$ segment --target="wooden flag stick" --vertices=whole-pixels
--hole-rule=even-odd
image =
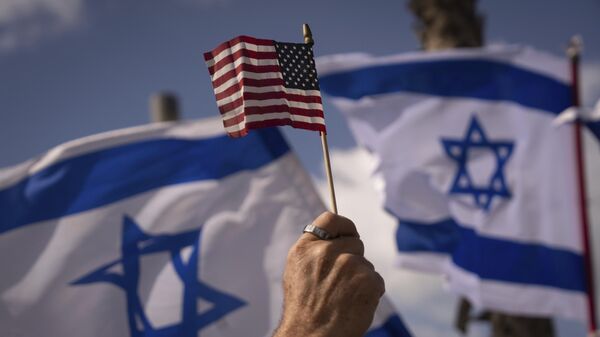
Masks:
[[[322,149],[326,174],[327,178],[330,197],[331,209],[333,213],[338,214],[337,206],[334,187],[328,146],[327,137],[325,132],[320,132],[320,136],[322,145]],[[303,24],[303,29],[304,43],[311,47],[314,45],[314,41],[312,37],[312,33],[308,24]]]
[[[327,138],[326,134],[324,132],[320,132],[320,134],[322,145],[324,161],[329,189],[331,206],[333,213],[338,214],[335,193],[331,168]]]

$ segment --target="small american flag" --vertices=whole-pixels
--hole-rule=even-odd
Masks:
[[[245,36],[240,36],[220,45],[210,52],[204,54],[211,78],[217,102],[223,121],[225,129],[231,137],[245,136],[249,130],[268,126],[291,125],[292,127],[326,132],[321,98],[313,54],[310,46],[305,44],[285,43]]]

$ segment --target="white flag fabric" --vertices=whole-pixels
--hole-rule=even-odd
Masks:
[[[572,106],[568,108],[562,112],[555,118],[554,122],[557,126],[568,123],[572,123],[578,119],[583,122],[587,122],[588,124],[592,124],[592,129],[600,129],[600,127],[595,126],[600,120],[600,100],[598,100],[594,107],[590,108],[581,106],[582,107],[576,107]]]
[[[233,140],[225,135],[219,119],[175,124],[156,124],[110,132],[73,141],[57,147],[38,158],[0,172],[0,336],[111,336],[115,337],[162,336],[270,336],[279,321],[282,305],[281,278],[288,249],[300,236],[302,228],[324,210],[309,178],[276,128],[257,130],[246,137]],[[402,323],[388,302],[382,300],[369,336],[404,336]]]
[[[586,289],[575,163],[573,126],[554,127],[552,120],[572,103],[567,62],[529,48],[508,46],[481,49],[468,49],[429,53],[421,52],[382,57],[359,54],[335,55],[318,59],[321,89],[345,115],[358,142],[376,156],[378,163],[375,175],[383,180],[384,208],[399,220],[396,241],[401,265],[446,274],[450,289],[467,297],[476,306],[515,314],[553,316],[587,320]]]

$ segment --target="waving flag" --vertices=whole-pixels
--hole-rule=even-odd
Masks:
[[[358,142],[374,153],[380,163],[375,173],[384,180],[385,208],[398,219],[397,247],[402,265],[446,274],[451,289],[467,297],[477,306],[510,313],[586,319],[586,289],[576,181],[573,127],[555,127],[552,122],[556,115],[571,105],[568,64],[564,61],[528,48],[504,47],[376,57],[362,54],[340,55],[319,59],[320,86],[344,113]]]
[[[217,102],[225,129],[231,137],[238,137],[246,135],[248,130],[267,126],[288,125],[298,128],[326,132],[322,105],[317,76],[311,47],[305,44],[279,42],[245,36],[240,36],[224,43],[204,55],[211,77]]]
[[[270,336],[281,316],[282,298],[281,279],[287,251],[299,236],[303,227],[324,210],[308,176],[276,128],[260,130],[239,140],[232,140],[224,134],[218,120],[176,124],[160,124],[115,131],[73,141],[57,147],[38,158],[0,173],[0,336],[102,336],[174,336]],[[391,306],[383,299],[370,332],[371,336],[405,337],[402,324]]]

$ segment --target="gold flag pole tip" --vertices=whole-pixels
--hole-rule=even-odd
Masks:
[[[314,40],[313,39],[311,30],[308,24],[304,23],[303,25],[303,29],[304,43],[310,46],[311,48],[314,44]]]

